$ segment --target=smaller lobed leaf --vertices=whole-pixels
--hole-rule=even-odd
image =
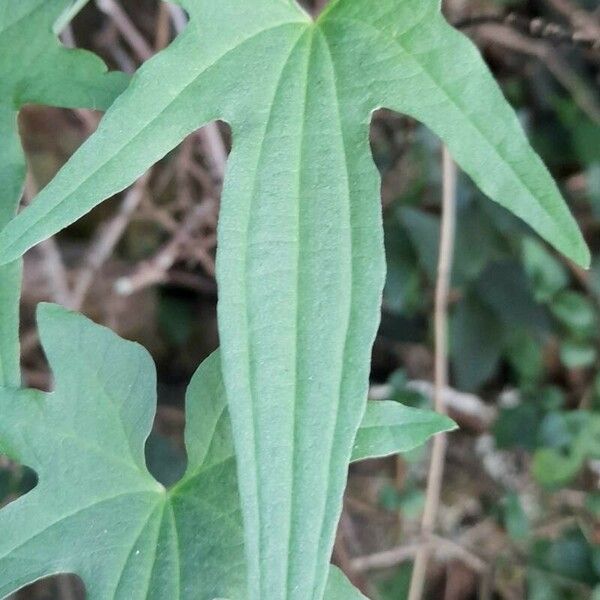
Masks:
[[[40,481],[34,490],[0,511],[0,599],[37,579],[60,573],[75,573],[84,580],[89,598],[107,600],[183,598],[187,600],[246,599],[246,567],[243,544],[244,536],[233,442],[218,351],[203,362],[190,382],[186,397],[186,445],[189,463],[183,479],[167,491],[148,473],[143,450],[151,428],[156,406],[156,374],[151,358],[140,345],[122,340],[109,330],[57,305],[43,304],[37,310],[40,336],[56,381],[55,390],[49,394],[33,390],[0,389],[0,451],[35,469]],[[369,402],[353,455],[355,460],[411,449],[433,434],[453,427],[450,419],[390,402]],[[325,599],[364,598],[336,569],[331,571]]]

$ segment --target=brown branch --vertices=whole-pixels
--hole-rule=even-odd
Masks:
[[[126,41],[137,56],[139,60],[145,61],[152,57],[154,53],[153,49],[133,23],[125,11],[116,0],[96,0],[97,7],[108,16],[113,22],[125,41]]]
[[[60,32],[59,38],[66,47],[73,48],[76,46],[76,43],[72,26],[70,22],[65,25],[65,26],[61,33]]]
[[[386,569],[398,566],[400,564],[413,560],[417,554],[422,544],[420,543],[415,543],[400,546],[372,554],[355,558],[351,561],[352,569],[356,572],[363,572],[371,570]]]
[[[168,4],[168,7],[172,21],[176,31],[180,33],[184,30],[187,25],[188,20],[184,10],[179,6],[172,4]]]
[[[68,273],[54,235],[39,244],[37,250],[40,254],[45,268],[46,277],[51,293],[51,300],[64,306],[69,306],[71,295],[68,279]],[[27,176],[24,194],[24,204],[29,204],[39,191],[33,176],[30,171]]]
[[[332,557],[333,561],[346,575],[353,585],[364,593],[369,593],[369,583],[364,574],[354,570],[351,554],[350,540],[355,541],[353,545],[357,545],[355,540],[356,536],[351,516],[344,510],[341,516]],[[354,553],[360,553],[360,548],[359,551]]]
[[[446,387],[443,391],[443,403],[451,417],[461,426],[482,433],[487,431],[491,428],[497,417],[498,412],[495,406],[486,403],[476,395],[462,392]],[[435,395],[435,386],[428,381],[422,381],[416,380],[408,382],[407,389],[414,390],[427,397],[433,399]]]
[[[71,577],[72,576],[62,575],[57,580],[57,586],[60,596],[64,600],[77,600],[78,596],[75,586]]]
[[[170,28],[171,21],[169,8],[166,3],[161,3],[158,10],[159,10],[156,24],[154,42],[154,47],[156,51],[164,50],[169,43],[171,33]]]
[[[450,289],[451,270],[454,252],[456,209],[456,187],[457,169],[448,151],[445,147],[443,153],[443,184],[442,217],[435,301],[435,388],[434,393],[435,409],[440,413],[445,414],[446,410],[443,398],[444,391],[448,384],[448,355],[447,340],[448,318],[447,312]],[[423,542],[416,555],[408,600],[421,600],[423,593],[427,568],[432,548],[432,538],[436,523],[440,500],[447,443],[447,434],[440,434],[434,439],[428,479],[425,503],[421,526]]]
[[[179,259],[182,246],[190,242],[194,232],[203,221],[212,214],[212,203],[206,202],[199,206],[194,206],[183,219],[182,227],[178,230],[170,241],[150,259],[141,263],[133,274],[121,278],[115,282],[115,289],[119,295],[128,296],[152,285],[168,281],[168,272]],[[204,268],[214,269],[214,265],[210,262]],[[199,253],[194,257],[201,262],[202,258]],[[203,257],[208,261],[208,256]]]
[[[125,195],[122,201],[117,213],[99,233],[96,240],[92,243],[83,267],[78,276],[69,308],[77,310],[81,308],[98,272],[110,257],[124,234],[134,214],[144,197],[151,172],[146,172],[130,189]]]
[[[569,21],[574,28],[582,31],[590,37],[600,40],[600,22],[597,17],[568,0],[547,0],[547,3],[557,12]]]
[[[121,70],[126,73],[133,74],[136,70],[136,63],[121,44],[117,28],[111,20],[97,36],[97,43],[107,51]]]
[[[474,571],[478,573],[486,573],[489,568],[487,562],[463,546],[451,540],[434,535],[430,535],[428,540],[419,541],[372,554],[351,559],[351,568],[357,573],[373,570],[389,569],[414,559],[418,556],[424,545],[431,545],[436,556],[444,560],[451,560],[458,559]]]
[[[328,0],[314,0],[314,4],[312,12],[313,16],[316,17],[322,12],[328,3]]]
[[[52,237],[39,243],[38,248],[47,276],[46,278],[50,288],[51,296],[52,301],[64,306],[69,306],[71,295],[68,283],[68,274],[55,238]]]
[[[596,123],[600,123],[600,106],[594,94],[588,88],[586,84],[576,72],[572,70],[566,62],[543,41],[530,39],[514,30],[500,25],[489,24],[482,28],[480,33],[482,37],[497,45],[503,46],[513,51],[529,55],[543,62],[556,79],[571,95],[574,101],[589,118]]]
[[[592,35],[593,30],[589,28],[572,31],[556,23],[549,22],[541,18],[530,19],[512,12],[508,14],[495,13],[478,15],[456,21],[452,24],[459,29],[463,29],[490,24],[495,24],[508,26],[531,37],[541,39],[556,44],[564,44],[583,48],[589,50],[600,51],[600,33],[596,32]]]

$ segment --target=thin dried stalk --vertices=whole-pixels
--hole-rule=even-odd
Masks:
[[[435,300],[435,378],[434,399],[436,411],[445,415],[444,392],[448,385],[448,350],[447,346],[448,310],[451,270],[454,251],[456,208],[456,167],[447,149],[443,149],[443,189],[441,234]],[[441,433],[434,440],[429,471],[425,505],[421,526],[423,542],[420,546],[416,556],[408,600],[422,600],[427,567],[432,549],[432,537],[435,528],[440,500],[447,444],[447,436]]]

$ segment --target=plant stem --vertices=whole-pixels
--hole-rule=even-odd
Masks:
[[[443,148],[443,189],[441,233],[435,299],[435,377],[434,400],[436,411],[445,414],[445,406],[442,393],[448,384],[448,348],[447,340],[448,318],[447,312],[454,247],[456,215],[456,182],[457,174],[456,167],[447,149]],[[427,486],[425,505],[421,526],[423,542],[416,555],[408,600],[421,600],[424,590],[427,567],[431,552],[432,540],[439,506],[447,444],[447,434],[440,434],[434,439]]]

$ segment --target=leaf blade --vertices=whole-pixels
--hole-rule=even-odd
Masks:
[[[70,572],[82,576],[90,598],[118,600],[176,597],[212,600],[216,595],[236,600],[246,600],[246,568],[243,544],[243,525],[237,481],[235,455],[219,352],[215,352],[197,369],[186,394],[188,469],[181,481],[165,493],[136,459],[150,428],[150,416],[154,406],[154,369],[147,353],[136,344],[118,339],[112,332],[60,307],[45,304],[39,311],[42,338],[58,384],[54,394],[0,389],[0,408],[5,418],[0,423],[0,451],[34,467],[40,476],[38,488],[0,511],[0,526],[4,534],[0,542],[0,598],[46,576]],[[388,403],[372,403],[363,424],[370,432],[374,425],[385,429],[389,421],[406,420],[403,406],[393,403],[383,412],[372,406]],[[345,598],[356,591],[333,567],[327,585],[326,599]],[[77,379],[96,387],[101,380],[110,393],[92,393],[89,385],[75,389]],[[371,444],[368,455],[392,450],[388,439],[377,451]],[[142,375],[138,377],[122,364],[140,363]],[[398,452],[408,445],[396,434]],[[123,401],[135,390],[129,401],[129,410],[123,410]],[[112,364],[110,369],[102,368],[103,360]],[[69,359],[79,353],[76,363]],[[122,431],[128,441],[123,444]]]
[[[324,600],[366,600],[366,597],[357,589],[351,584],[340,569],[332,565],[329,572],[329,576],[325,593]]]
[[[39,476],[39,484],[33,491],[0,511],[0,525],[4,534],[0,540],[0,598],[42,577],[62,573],[77,573],[84,581],[90,598],[113,600],[184,597],[211,600],[217,595],[243,600],[245,585],[243,535],[232,445],[228,420],[217,419],[216,427],[200,421],[204,410],[196,404],[202,401],[212,414],[222,413],[226,403],[223,394],[211,388],[216,377],[207,377],[207,365],[201,368],[190,387],[188,401],[191,409],[187,436],[196,440],[205,425],[209,434],[202,457],[193,461],[193,471],[168,492],[150,476],[139,457],[150,429],[156,400],[154,367],[148,353],[136,344],[119,339],[114,333],[60,307],[46,305],[39,310],[40,333],[58,384],[53,394],[26,391],[0,390],[0,409],[9,419],[0,421],[0,448],[34,468]],[[80,353],[75,364],[69,358]]]
[[[8,2],[0,6],[0,117],[0,223],[0,227],[6,226],[15,216],[24,184],[26,167],[18,133],[17,115],[22,105],[35,102],[75,108],[106,108],[127,84],[127,77],[119,73],[108,73],[102,61],[89,52],[64,49],[52,31],[52,23],[69,0],[25,0],[8,8]],[[17,388],[20,383],[18,326],[18,307],[21,283],[21,261],[15,259],[11,264],[0,267],[0,384]]]
[[[397,2],[380,3],[376,10],[352,1],[334,3],[322,20],[335,40],[354,40],[353,62],[342,55],[349,50],[343,41],[337,45],[339,59],[346,69],[354,68],[357,53],[361,58],[357,63],[367,66],[360,72],[372,91],[373,102],[409,115],[426,124],[447,144],[454,158],[485,194],[530,224],[543,238],[577,264],[588,267],[590,259],[589,250],[555,183],[539,157],[531,147],[513,110],[509,105],[473,43],[449,25],[440,14],[437,1],[419,2],[412,0],[401,5]],[[376,63],[372,58],[375,54],[381,58]]]
[[[197,128],[219,118],[231,119],[230,111],[223,104],[235,82],[220,79],[220,74],[232,70],[232,54],[237,52],[237,61],[256,39],[282,28],[297,28],[301,23],[295,10],[296,21],[269,18],[264,22],[256,21],[241,41],[232,36],[201,36],[193,23],[164,51],[145,63],[135,75],[129,88],[107,112],[94,136],[83,145],[49,185],[37,197],[34,202],[6,227],[0,235],[0,263],[10,262],[43,239],[49,237],[75,221],[105,199],[123,190]],[[202,57],[196,64],[189,62],[190,51]],[[230,15],[233,22],[241,20],[239,16]],[[174,65],[189,65],[190,68],[174,68]],[[225,19],[230,10],[219,18]]]
[[[430,411],[411,408],[393,401],[372,401],[367,404],[367,410],[363,418],[352,453],[352,460],[356,461],[410,451],[424,444],[431,436],[456,429],[456,424],[446,416]]]

